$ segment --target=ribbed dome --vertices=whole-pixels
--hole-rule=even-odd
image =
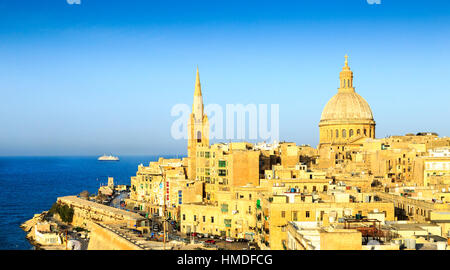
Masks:
[[[329,122],[335,122],[348,121],[353,122],[362,120],[365,122],[373,122],[373,115],[370,107],[366,101],[360,95],[353,91],[347,91],[343,92],[339,92],[330,99],[326,105],[322,113],[320,122],[323,124],[324,121]]]

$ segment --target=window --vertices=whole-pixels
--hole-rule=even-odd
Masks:
[[[354,129],[350,129],[349,133],[349,137],[352,137],[354,133],[353,130]]]
[[[184,213],[183,216],[183,220],[187,219],[186,218]]]
[[[206,222],[206,218],[207,217],[203,216],[203,222]]]
[[[293,221],[297,221],[297,211],[293,211],[292,215],[293,217],[292,216]]]
[[[308,218],[310,217],[310,211],[306,211],[305,217]]]
[[[340,131],[336,130],[335,131],[336,136],[334,137],[338,138],[339,136],[339,132]]]
[[[360,133],[360,129],[357,130],[357,135],[360,135],[361,131]]]
[[[211,216],[211,223],[214,223],[214,218],[215,217]]]
[[[344,130],[346,129],[342,130],[342,137],[345,138],[346,136],[346,130]]]
[[[226,167],[226,161],[219,161],[218,163],[219,167]]]
[[[231,219],[224,219],[225,228],[226,227],[231,227]]]
[[[196,221],[196,215],[193,216],[194,221]]]
[[[222,169],[219,169],[218,171],[218,175],[221,176],[226,176],[226,170]]]
[[[228,204],[222,204],[221,207],[221,211],[224,212],[228,212]]]
[[[196,138],[198,143],[202,142],[201,141],[201,136],[202,138],[201,133],[201,131],[198,131],[197,134],[197,138]]]
[[[281,211],[281,217],[284,218],[285,218],[285,211]]]
[[[210,158],[210,152],[205,152],[205,158]]]

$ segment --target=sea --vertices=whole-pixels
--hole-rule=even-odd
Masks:
[[[19,226],[24,222],[32,218],[34,214],[49,210],[58,197],[70,195],[76,195],[85,190],[91,193],[97,193],[99,186],[107,184],[107,177],[114,177],[115,184],[123,184],[130,185],[130,177],[136,175],[138,164],[148,165],[149,162],[158,160],[159,156],[120,156],[120,161],[98,161],[96,156],[74,157],[0,157],[0,250],[29,250],[34,248],[26,238],[26,234]],[[170,158],[175,157],[166,155],[161,157]]]

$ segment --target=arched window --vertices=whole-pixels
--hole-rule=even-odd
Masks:
[[[342,137],[345,138],[346,136],[346,131],[344,128],[342,131]]]
[[[352,137],[354,134],[353,129],[350,129],[349,133],[349,137]]]
[[[373,130],[369,129],[369,137],[372,137],[372,131]]]
[[[357,135],[360,135],[361,131],[360,133],[360,129],[357,129]]]
[[[201,131],[198,131],[197,134],[197,142],[200,143],[201,141]]]
[[[336,135],[336,138],[340,137],[339,136],[339,132],[336,128],[336,133],[335,131]]]
[[[364,130],[364,136],[368,135],[367,134],[367,130],[365,128]]]

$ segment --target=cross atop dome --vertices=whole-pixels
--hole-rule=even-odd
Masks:
[[[354,91],[353,84],[353,73],[348,65],[348,56],[347,54],[343,57],[345,57],[345,64],[340,73],[340,86],[339,91]]]

